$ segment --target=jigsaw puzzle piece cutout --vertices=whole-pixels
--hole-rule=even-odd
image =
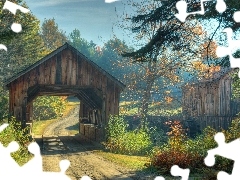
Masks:
[[[6,0],[4,4],[3,9],[7,9],[8,10],[15,15],[17,11],[18,10],[19,10],[24,13],[26,13],[30,12],[30,10],[21,6],[11,2],[7,0]],[[11,26],[12,31],[16,33],[18,33],[22,31],[22,28],[21,24],[15,23],[14,22]],[[1,44],[0,45],[0,50],[2,49],[6,51],[7,51],[7,47],[5,45]]]
[[[240,165],[240,157],[238,156],[240,147],[240,139],[237,139],[231,142],[227,143],[225,141],[225,137],[223,133],[217,133],[214,138],[218,145],[218,147],[210,150],[209,149],[208,154],[204,161],[207,166],[213,166],[215,163],[215,156],[218,155],[234,161],[234,165],[233,168],[232,173],[230,176],[228,173],[221,171],[218,174],[218,180],[224,180],[226,179],[231,180],[235,180],[239,179]]]
[[[4,147],[0,142],[0,156],[1,162],[8,162],[6,163],[0,163],[0,177],[10,174],[12,173],[10,172],[19,172],[20,167],[18,163],[12,158],[11,153],[15,152],[19,149],[19,145],[16,141],[12,141],[7,147]]]
[[[236,160],[234,164],[233,171],[232,169],[232,174],[229,174],[223,171],[220,171],[217,175],[217,179],[220,180],[239,180],[240,178],[239,172],[240,168],[240,164],[239,161]]]
[[[227,37],[227,39],[229,46],[227,47],[218,46],[216,50],[216,53],[218,57],[223,57],[225,56],[234,54],[236,51],[240,49],[240,40],[233,40],[233,30],[230,28],[225,28],[222,32],[226,33]]]
[[[236,180],[238,179],[233,179],[233,177],[227,173],[223,171],[220,171],[217,176],[217,179],[220,180]]]
[[[216,6],[215,7],[218,12],[221,13],[225,12],[227,7],[225,2],[223,1],[225,0],[217,0]]]
[[[179,165],[175,165],[171,167],[171,174],[174,176],[180,176],[183,178],[180,180],[188,180],[190,171],[189,169],[183,169],[178,166]]]
[[[120,0],[105,0],[105,3],[112,3]]]
[[[157,178],[156,176],[154,180],[165,180],[165,178],[161,176],[157,176]]]
[[[80,180],[93,180],[88,176],[82,176]]]
[[[229,56],[229,60],[230,62],[231,68],[240,68],[240,58],[235,58],[234,59],[233,54],[240,49],[240,40],[233,40],[233,32],[231,28],[226,28],[222,31],[226,33],[227,37],[227,39],[229,46],[227,47],[218,46],[216,50],[216,54],[218,57],[222,57]],[[240,78],[240,71],[238,74]]]
[[[70,161],[68,160],[61,160],[59,164],[60,168],[60,172],[43,172],[43,179],[47,179],[50,180],[54,179],[63,180],[70,180],[72,179],[65,174],[67,169],[68,169],[70,165]]]
[[[61,173],[65,173],[67,169],[68,169],[70,165],[70,161],[68,160],[61,160],[59,164],[61,171]]]
[[[35,142],[31,142],[28,146],[28,151],[34,155],[34,157],[21,167],[21,171],[27,173],[29,173],[30,171],[31,174],[40,173],[43,171],[42,168],[42,159],[39,145]]]
[[[7,0],[6,1],[4,4],[3,9],[7,9],[8,10],[15,15],[17,11],[18,10],[19,10],[24,13],[26,13],[30,12],[30,10],[25,8],[21,6],[11,2]],[[21,32],[22,31],[22,27],[21,24],[15,23],[14,22],[11,26],[12,31],[16,32],[17,33]]]
[[[218,147],[207,151],[208,153],[207,157],[204,159],[205,163],[207,166],[211,166],[214,165],[215,161],[215,155],[217,155],[233,160],[235,160],[239,153],[240,145],[240,140],[238,139],[235,140],[231,142],[227,143],[225,141],[225,137],[223,133],[217,133],[214,138],[218,145]]]
[[[179,19],[181,22],[185,22],[185,21],[187,17],[187,16],[197,14],[204,15],[205,11],[204,9],[204,5],[203,3],[207,1],[212,1],[210,0],[200,0],[201,8],[201,10],[199,11],[187,13],[187,7],[188,3],[186,1],[182,0],[181,0],[176,3],[176,8],[178,12],[179,13],[175,14],[175,17]],[[217,0],[216,6],[215,6],[217,11],[220,13],[222,13],[226,10],[227,6],[226,8],[226,2],[225,4],[224,0]]]
[[[8,173],[12,171],[12,170],[16,170],[20,167],[19,166],[16,162],[11,156],[11,153],[15,152],[19,149],[19,145],[16,141],[12,141],[7,147],[4,147],[3,144],[0,143],[0,156],[1,162],[9,162],[7,163],[0,163],[0,175],[3,175]],[[5,123],[4,124],[0,126],[0,132],[1,132],[6,128],[9,126],[7,125],[9,124]]]
[[[10,125],[6,123],[5,123],[1,125],[0,128],[0,132],[1,132]],[[1,47],[2,43],[1,45],[0,43],[0,49]],[[3,44],[3,46],[4,46],[4,45]],[[5,47],[6,47],[6,46],[5,45]]]
[[[0,51],[2,49],[6,51],[7,51],[7,47],[5,45],[1,44],[0,45]]]
[[[178,1],[176,4],[176,9],[178,10],[178,14],[175,14],[175,17],[179,19],[181,22],[185,22],[186,19],[189,14],[188,12],[187,14],[187,4],[186,2],[181,0],[182,1]]]
[[[240,69],[240,58],[235,58],[231,55],[229,56],[230,66],[232,68],[239,68]],[[238,76],[240,79],[240,71],[238,72]]]
[[[233,16],[234,21],[238,23],[240,23],[240,11],[236,11]]]
[[[26,13],[30,12],[30,10],[25,8],[21,6],[11,2],[7,0],[6,1],[4,4],[3,9],[7,9],[8,10],[15,15],[17,11],[18,10],[19,10],[24,13]]]
[[[37,164],[37,161],[34,161],[35,164],[28,162],[26,166],[25,167],[24,171],[22,170],[21,169],[20,177],[22,177],[22,179],[28,180],[32,180],[33,178],[37,180],[51,180],[55,179],[60,180],[70,180],[72,179],[65,174],[65,173],[68,168],[69,168],[70,164],[71,163],[67,160],[61,160],[59,164],[60,168],[60,172],[44,172],[43,173],[42,168],[43,167],[39,168],[39,164],[42,166],[42,163]],[[32,144],[32,147],[29,149],[32,149],[34,151],[35,155],[38,155],[38,149],[37,149],[35,144]],[[34,168],[37,168],[37,170],[34,170]],[[31,164],[32,166],[32,167],[30,166]]]

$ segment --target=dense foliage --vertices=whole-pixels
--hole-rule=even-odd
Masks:
[[[161,146],[157,147],[152,150],[151,159],[151,165],[157,169],[161,174],[169,174],[172,166],[176,164],[183,168],[190,168],[192,173],[204,174],[207,176],[215,176],[216,171],[222,170],[230,173],[232,169],[233,165],[233,161],[217,156],[215,165],[212,167],[207,167],[204,163],[204,159],[207,155],[207,151],[218,146],[214,139],[214,135],[218,132],[210,127],[205,128],[202,134],[193,139],[188,138],[185,134],[186,132],[182,127],[179,121],[175,121],[170,123],[171,130],[169,133],[169,139],[167,143]],[[225,135],[226,143],[236,139],[240,137],[240,119],[238,118],[233,120],[230,127],[226,130],[221,130]]]
[[[0,58],[1,56],[0,69],[0,120],[8,116],[8,91],[4,87],[2,81],[16,74],[23,69],[39,60],[46,55],[51,51],[62,45],[68,40],[63,32],[63,31],[58,29],[58,26],[54,19],[45,20],[40,28],[40,21],[31,13],[17,13],[15,17],[10,11],[4,10],[0,10],[1,24],[5,27],[1,29],[0,34],[2,42],[0,42],[7,46],[8,50],[7,52],[1,51]],[[60,115],[64,109],[65,103],[61,97],[49,97],[49,99],[46,97],[39,97],[34,104],[34,119],[49,119],[54,118]],[[21,22],[22,28],[22,32],[17,34],[12,32],[12,30],[10,30],[10,26],[13,21]],[[21,0],[12,1],[27,8],[27,4],[23,4]],[[0,2],[0,7],[4,4]]]
[[[105,144],[106,149],[107,149],[111,152],[125,154],[133,155],[146,154],[148,151],[152,146],[151,138],[148,132],[145,131],[141,129],[137,131],[127,131],[127,124],[122,116],[110,116],[109,122],[108,122],[106,130],[107,134],[107,140]]]
[[[53,119],[62,116],[64,111],[66,107],[67,102],[66,97],[50,96],[42,96],[44,97],[39,97],[34,101],[34,105],[33,114],[34,115],[33,119],[36,120],[42,120]]]
[[[64,32],[58,28],[58,24],[56,23],[54,18],[52,19],[45,19],[41,27],[40,32],[40,36],[42,39],[44,43],[44,47],[50,52],[53,51],[64,44],[67,40],[67,38]]]
[[[186,23],[182,23],[174,16],[179,12],[176,8],[176,4],[178,0],[165,1],[157,0],[153,2],[154,4],[150,1],[143,1],[139,3],[130,0],[130,4],[134,7],[136,7],[140,10],[130,18],[132,26],[131,29],[133,33],[139,33],[143,32],[145,37],[151,30],[155,24],[162,24],[156,27],[153,35],[148,42],[147,42],[138,50],[134,52],[125,55],[138,58],[144,57],[150,54],[157,49],[162,46],[168,45],[174,43],[180,49],[186,48],[186,46],[189,41],[185,41],[185,43],[181,44],[182,33],[186,31],[184,24]],[[196,19],[206,26],[210,26],[217,29],[213,29],[216,31],[223,27],[233,27],[234,31],[239,29],[239,23],[235,23],[232,17],[233,13],[240,7],[240,3],[234,0],[230,0],[226,2],[227,6],[227,10],[223,13],[218,13],[215,8],[216,4],[216,1],[205,2],[204,5],[205,15],[188,16],[187,21],[189,22]],[[193,12],[198,11],[201,7],[201,2],[189,2],[188,8],[188,12]],[[214,20],[218,26],[214,27],[211,20]],[[213,37],[210,36],[209,41],[213,41]]]
[[[28,151],[28,149],[27,148],[31,141],[29,134],[27,133],[28,129],[29,128],[22,129],[21,124],[18,122],[13,118],[12,118],[9,123],[9,126],[1,132],[0,133],[0,142],[3,146],[7,147],[12,141],[16,141],[19,145],[19,150],[11,154],[15,161],[22,165],[29,161],[29,160],[32,156]],[[1,124],[2,126],[2,123]]]

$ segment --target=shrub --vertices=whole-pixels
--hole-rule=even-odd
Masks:
[[[33,112],[34,116],[33,118],[37,120],[41,120],[52,119],[62,116],[64,110],[65,110],[67,102],[66,99],[66,97],[52,96],[41,96],[43,97],[39,97],[34,101]]]
[[[107,140],[105,144],[106,149],[110,150],[111,152],[125,154],[133,155],[144,154],[151,148],[152,144],[151,139],[149,133],[143,130],[139,130],[129,131],[126,130],[127,126],[127,124],[122,116],[110,116],[109,123],[108,121],[106,132],[107,136]]]
[[[170,126],[171,131],[167,133],[169,137],[168,142],[158,148],[155,148],[152,152],[151,157],[150,155],[151,161],[151,166],[152,166],[158,170],[161,174],[169,174],[170,170],[173,165],[178,165],[182,168],[190,168],[194,167],[196,168],[202,165],[202,159],[201,155],[195,152],[188,151],[186,144],[186,142],[187,138],[186,133],[181,124],[180,121],[170,121],[166,123]]]
[[[27,148],[31,141],[30,142],[30,137],[28,133],[27,135],[28,129],[28,128],[23,129],[21,128],[21,124],[18,122],[17,122],[13,117],[9,123],[9,126],[1,132],[0,133],[0,143],[2,143],[6,148],[10,142],[15,141],[19,144],[20,147],[19,150],[11,154],[11,155],[14,159],[17,162],[21,165],[25,164],[32,156],[29,153]]]
[[[149,129],[149,133],[151,137],[151,141],[153,142],[154,146],[160,146],[167,142],[168,138],[166,133],[165,133],[163,129],[157,128],[159,127],[153,126],[155,127],[150,127]]]
[[[207,155],[207,150],[217,147],[217,144],[214,139],[214,135],[218,132],[210,127],[205,128],[202,134],[198,136],[194,139],[190,139],[185,136],[185,133],[181,126],[180,122],[174,121],[176,122],[169,122],[170,127],[171,131],[168,133],[169,137],[168,143],[161,146],[153,149],[150,155],[150,165],[154,167],[163,174],[169,174],[171,169],[172,165],[178,165],[182,168],[190,168],[192,172],[202,173],[206,171],[207,172],[213,168],[214,171],[218,170],[222,170],[231,173],[233,166],[233,161],[227,159],[216,155],[216,162],[213,167],[207,167],[204,163],[204,159]],[[240,133],[239,129],[240,119],[233,121],[231,125],[227,131],[222,131],[225,133],[227,142],[235,139],[239,137]]]

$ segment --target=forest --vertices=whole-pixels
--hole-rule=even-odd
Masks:
[[[189,15],[184,23],[178,20],[175,16],[177,12],[176,6],[177,0],[162,1],[158,0],[154,1],[149,0],[139,2],[129,1],[124,5],[133,7],[133,13],[124,12],[116,26],[123,29],[130,29],[129,33],[134,34],[133,44],[129,45],[115,35],[100,47],[92,41],[82,37],[80,29],[74,29],[71,33],[67,34],[59,28],[55,19],[45,19],[42,24],[33,13],[17,13],[15,16],[9,12],[2,9],[4,2],[0,2],[1,9],[0,14],[0,35],[1,43],[7,45],[8,51],[1,50],[0,57],[0,121],[9,118],[8,109],[8,92],[4,86],[4,80],[23,70],[67,42],[87,57],[126,85],[125,91],[121,94],[120,115],[137,115],[141,117],[140,129],[137,133],[128,131],[126,122],[120,117],[111,116],[108,129],[108,140],[105,147],[112,152],[131,154],[144,154],[151,151],[151,164],[163,173],[167,173],[174,162],[181,164],[183,168],[191,166],[196,172],[199,172],[200,162],[206,154],[206,150],[215,146],[212,136],[216,131],[210,128],[205,129],[203,133],[195,139],[189,139],[185,135],[182,125],[177,121],[169,122],[170,131],[168,141],[161,132],[153,131],[158,134],[151,135],[148,125],[148,115],[163,116],[178,115],[182,113],[182,86],[188,83],[195,82],[212,78],[215,73],[226,67],[230,67],[229,57],[218,57],[216,53],[217,46],[228,43],[222,32],[224,28],[229,27],[238,35],[240,27],[240,22],[235,22],[233,18],[234,12],[240,9],[240,2],[233,0],[226,1],[227,9],[224,13],[217,12],[214,1],[204,2],[205,14]],[[37,98],[34,102],[34,119],[46,119],[60,117],[66,106],[66,97],[50,97],[45,96]],[[230,141],[239,135],[239,119],[232,123],[229,130],[224,131],[228,136],[226,140]],[[240,81],[234,73],[233,98],[239,98]],[[18,34],[11,31],[10,26],[13,21],[21,22],[24,30]],[[189,12],[197,11],[202,8],[200,2],[193,2],[191,6],[187,8]],[[224,159],[219,159],[220,164],[217,170],[223,167],[229,171],[229,162]],[[27,8],[27,4],[21,0],[14,0],[13,2]],[[134,137],[138,144],[132,147]],[[234,57],[238,57],[240,52],[236,51]],[[153,148],[153,142],[160,144]],[[165,157],[179,157],[170,160]],[[156,142],[156,136],[162,137]],[[160,169],[161,165],[167,169]],[[159,142],[168,142],[166,145]]]

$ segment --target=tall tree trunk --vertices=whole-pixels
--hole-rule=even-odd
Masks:
[[[148,111],[149,101],[151,97],[151,91],[150,93],[152,86],[153,82],[149,82],[148,84],[147,82],[147,86],[145,90],[144,91],[142,99],[142,103],[141,116],[141,128],[145,129],[146,128],[147,118]]]
[[[141,113],[141,128],[146,129],[148,112],[149,103],[151,96],[151,90],[155,80],[156,72],[156,62],[154,61],[148,63],[148,72],[146,74],[146,88],[144,89],[141,106],[142,106]]]

